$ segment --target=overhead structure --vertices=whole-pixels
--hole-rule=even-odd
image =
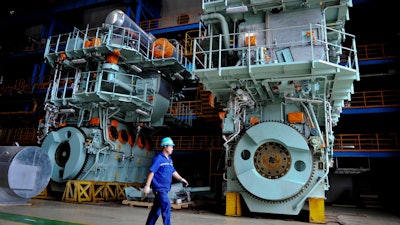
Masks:
[[[341,1],[312,0],[308,1],[234,0],[203,0],[202,5],[204,13],[201,17],[206,35],[195,40],[193,64],[196,68],[194,72],[206,89],[212,93],[215,102],[224,108],[222,131],[224,138],[227,192],[238,193],[243,199],[248,208],[252,212],[295,215],[299,214],[308,199],[319,207],[310,208],[311,213],[323,212],[325,191],[329,189],[328,172],[332,163],[334,136],[332,129],[338,122],[345,100],[350,100],[353,92],[353,82],[359,79],[359,73],[355,37],[345,32],[345,23],[349,18],[349,7],[353,6],[351,0]],[[324,217],[312,216],[311,222],[324,223]]]
[[[186,82],[192,83],[194,77],[188,69],[190,63],[182,54],[155,57],[151,48],[155,38],[141,30],[122,10],[114,10],[107,16],[106,21],[101,27],[89,28],[82,30],[76,29],[72,32],[48,37],[44,56],[54,75],[46,96],[44,107],[46,114],[39,124],[38,142],[50,157],[53,168],[51,176],[51,186],[54,191],[63,191],[68,180],[77,180],[115,182],[144,183],[154,154],[152,135],[155,129],[167,126],[191,126],[192,117],[190,108],[180,104],[181,108],[175,111],[181,114],[170,115],[174,94],[180,91]],[[165,40],[179,52],[184,48],[172,40]]]

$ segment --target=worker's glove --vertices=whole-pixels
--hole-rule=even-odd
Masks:
[[[150,185],[145,185],[145,186],[142,191],[143,191],[144,194],[147,195],[150,193],[151,189],[150,190]]]
[[[182,182],[185,186],[186,187],[189,185],[187,181],[183,178],[181,178],[180,182]]]

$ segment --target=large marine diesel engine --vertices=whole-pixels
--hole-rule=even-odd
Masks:
[[[325,197],[325,191],[329,189],[328,173],[333,155],[334,136],[332,129],[338,122],[345,100],[349,100],[353,90],[353,81],[359,80],[359,75],[354,36],[344,32],[344,25],[349,16],[350,1],[293,1],[247,0],[243,1],[223,0],[209,1],[204,0],[201,20],[205,28],[195,43],[194,54],[195,73],[205,88],[213,94],[213,100],[224,109],[222,132],[224,138],[227,192],[239,193],[251,212],[297,215],[303,207],[306,201],[311,199],[323,205]]]
[[[190,63],[182,54],[182,47],[176,41],[164,39],[154,44],[157,40],[154,36],[145,32],[121,10],[114,10],[108,14],[104,24],[100,27],[81,30],[76,28],[73,32],[49,37],[44,55],[47,63],[51,66],[54,75],[46,96],[45,107],[45,117],[39,124],[38,141],[49,156],[53,166],[51,180],[53,189],[61,188],[69,180],[86,180],[91,181],[144,183],[154,154],[151,136],[155,129],[177,122],[191,126],[190,108],[182,108],[176,111],[175,115],[169,114],[173,98],[185,81],[193,82],[193,76],[186,68],[190,68]],[[186,118],[179,117],[179,113],[186,114]]]

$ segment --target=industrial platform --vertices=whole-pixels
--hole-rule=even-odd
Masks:
[[[4,225],[27,224],[43,224],[47,225],[51,224],[64,225],[108,225],[112,224],[125,225],[136,225],[145,224],[146,218],[150,209],[147,207],[132,207],[121,202],[85,203],[78,204],[52,200],[36,199],[31,199],[26,205],[0,205],[0,224]],[[174,225],[216,225],[233,224],[240,225],[244,224],[249,225],[292,225],[311,224],[307,221],[296,217],[256,214],[248,216],[233,217],[220,214],[195,205],[190,207],[177,210],[173,210],[171,219]],[[380,208],[361,208],[338,206],[326,206],[326,225],[374,225],[378,224],[393,225],[400,225],[400,220],[399,213],[391,212],[387,212]],[[163,225],[161,216],[157,222],[157,225]]]

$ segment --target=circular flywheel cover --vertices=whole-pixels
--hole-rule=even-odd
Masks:
[[[244,133],[237,144],[234,153],[233,164],[238,180],[245,190],[253,195],[266,200],[284,200],[293,196],[301,192],[309,180],[312,174],[313,166],[312,154],[305,139],[302,134],[292,127],[286,124],[278,122],[265,122],[253,126]]]
[[[56,182],[60,183],[64,183],[76,177],[84,165],[86,159],[85,138],[84,134],[78,129],[73,127],[65,127],[55,131],[50,132],[46,137],[41,147],[46,151],[50,158],[52,166],[53,167],[52,172],[51,179]]]

